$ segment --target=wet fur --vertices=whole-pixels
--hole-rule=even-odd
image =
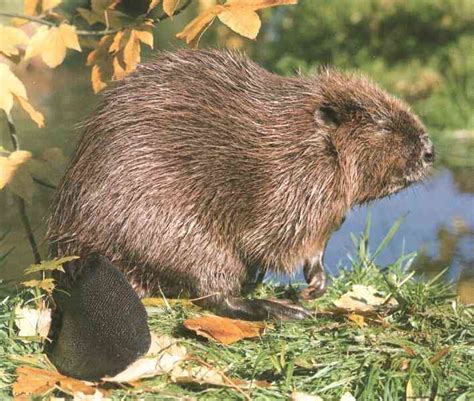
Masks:
[[[84,126],[84,133],[73,161],[63,180],[51,214],[48,236],[55,255],[86,255],[93,251],[105,255],[125,274],[140,295],[158,294],[160,290],[175,294],[183,291],[196,298],[212,294],[237,295],[250,267],[256,265],[272,271],[291,273],[300,264],[323,250],[331,234],[352,206],[391,194],[422,178],[426,172],[419,157],[428,140],[423,126],[403,103],[387,94],[365,78],[326,69],[314,76],[283,77],[272,74],[238,53],[214,50],[198,51],[183,50],[173,53],[161,53],[154,62],[140,66],[135,72],[104,93],[101,105]]]

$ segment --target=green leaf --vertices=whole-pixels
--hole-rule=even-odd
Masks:
[[[64,272],[62,265],[67,262],[78,259],[80,258],[77,256],[68,256],[61,258],[56,258],[47,261],[43,261],[39,264],[34,264],[27,268],[24,272],[25,275],[34,273],[42,271],[51,271],[58,270]]]

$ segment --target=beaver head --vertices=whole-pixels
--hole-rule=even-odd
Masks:
[[[434,148],[421,121],[409,109],[405,103],[389,95],[367,79],[353,74],[345,74],[332,70],[325,70],[320,74],[321,106],[317,113],[317,118],[328,127],[327,138],[341,169],[348,202],[352,204],[359,204],[392,194],[425,177],[433,164],[435,156]]]

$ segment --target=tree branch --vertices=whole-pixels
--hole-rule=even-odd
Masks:
[[[15,194],[14,196],[17,204],[21,220],[26,232],[29,243],[32,250],[35,263],[38,264],[41,262],[41,258],[34,235],[28,216],[26,212],[26,208],[25,201],[19,196]],[[9,115],[5,113],[7,117],[8,126],[13,146],[15,151],[21,150],[20,148],[15,126],[13,120]]]
[[[41,24],[46,25],[53,27],[57,27],[59,25],[50,21],[45,20],[39,16],[37,17],[24,15],[24,14],[0,12],[0,16],[10,17],[15,18],[23,19],[27,20]],[[112,29],[96,30],[76,30],[77,35],[82,36],[101,36],[116,33],[128,27],[123,27],[121,28]],[[178,15],[182,12],[191,4],[192,0],[186,0],[181,6],[177,8],[173,14],[173,17]],[[163,13],[157,17],[153,19],[153,22],[156,23],[163,21],[170,17],[170,16],[165,13]]]

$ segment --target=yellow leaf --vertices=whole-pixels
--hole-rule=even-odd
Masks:
[[[106,84],[101,80],[100,73],[100,69],[98,65],[94,65],[92,68],[91,77],[92,84],[94,92],[97,93],[106,87]]]
[[[2,189],[11,182],[16,172],[21,165],[25,163],[31,158],[32,154],[27,151],[14,151],[7,157],[0,157],[0,189]]]
[[[79,51],[81,51],[81,49],[76,31],[76,27],[65,23],[64,23],[59,26],[59,30],[61,34],[65,47]]]
[[[43,128],[44,126],[44,117],[42,113],[35,110],[31,104],[24,98],[23,97],[15,96],[15,97],[18,101],[23,109],[27,112],[33,121],[37,124],[39,128]]]
[[[8,66],[4,63],[0,63],[0,109],[2,109],[8,114],[9,114],[13,105],[13,95],[20,97],[27,98],[26,90],[22,82],[13,74]]]
[[[0,52],[4,54],[5,56],[18,55],[19,51],[17,47],[26,44],[28,41],[28,36],[21,30],[16,28],[10,27],[6,27],[0,26]]]
[[[185,40],[187,44],[191,43],[202,30],[210,25],[213,21],[216,16],[221,12],[225,10],[224,6],[220,5],[216,5],[202,13],[188,24],[183,30],[176,35],[177,38]]]
[[[62,0],[43,0],[42,3],[42,7],[43,11],[51,10],[60,4]]]
[[[163,9],[168,16],[173,16],[173,15],[180,0],[163,0]]]
[[[360,328],[362,328],[366,325],[364,316],[354,313],[352,313],[348,315],[348,319],[352,321],[357,324]]]
[[[119,62],[117,58],[115,57],[113,61],[113,67],[114,71],[113,78],[115,80],[121,80],[126,76],[126,72],[122,67]]]
[[[35,34],[31,38],[25,53],[25,60],[40,55],[45,63],[50,67],[53,68],[61,64],[65,57],[67,48],[81,51],[75,27],[65,23],[64,23],[57,27],[50,28],[45,26],[39,28]]]
[[[36,15],[36,11],[39,1],[40,0],[25,0],[24,3],[24,14],[31,16]]]
[[[135,31],[135,33],[138,39],[142,42],[147,45],[151,48],[153,48],[153,34],[149,31]]]
[[[127,73],[135,70],[137,65],[140,60],[140,42],[135,30],[131,30],[129,39],[127,43],[124,48],[124,54],[123,52],[124,61],[126,65],[125,69]]]
[[[122,39],[124,35],[124,31],[119,31],[114,37],[113,41],[109,49],[109,52],[115,52],[119,51],[121,47],[120,44]]]
[[[260,336],[263,332],[265,327],[263,323],[231,319],[218,316],[209,315],[187,320],[183,323],[187,329],[195,331],[199,335],[203,336],[210,339],[215,340],[223,344],[228,345],[245,338],[251,338]]]
[[[224,11],[218,14],[218,16],[222,23],[223,23],[233,30],[241,35],[251,39],[255,39],[259,31],[261,24],[260,18],[256,12],[248,8],[240,7],[230,7]]]
[[[147,15],[149,13],[159,4],[160,0],[151,0],[147,11]]]
[[[284,5],[292,5],[297,4],[297,0],[228,0],[225,5],[228,6],[234,6],[246,8],[253,10],[253,11],[271,7],[279,6]]]

